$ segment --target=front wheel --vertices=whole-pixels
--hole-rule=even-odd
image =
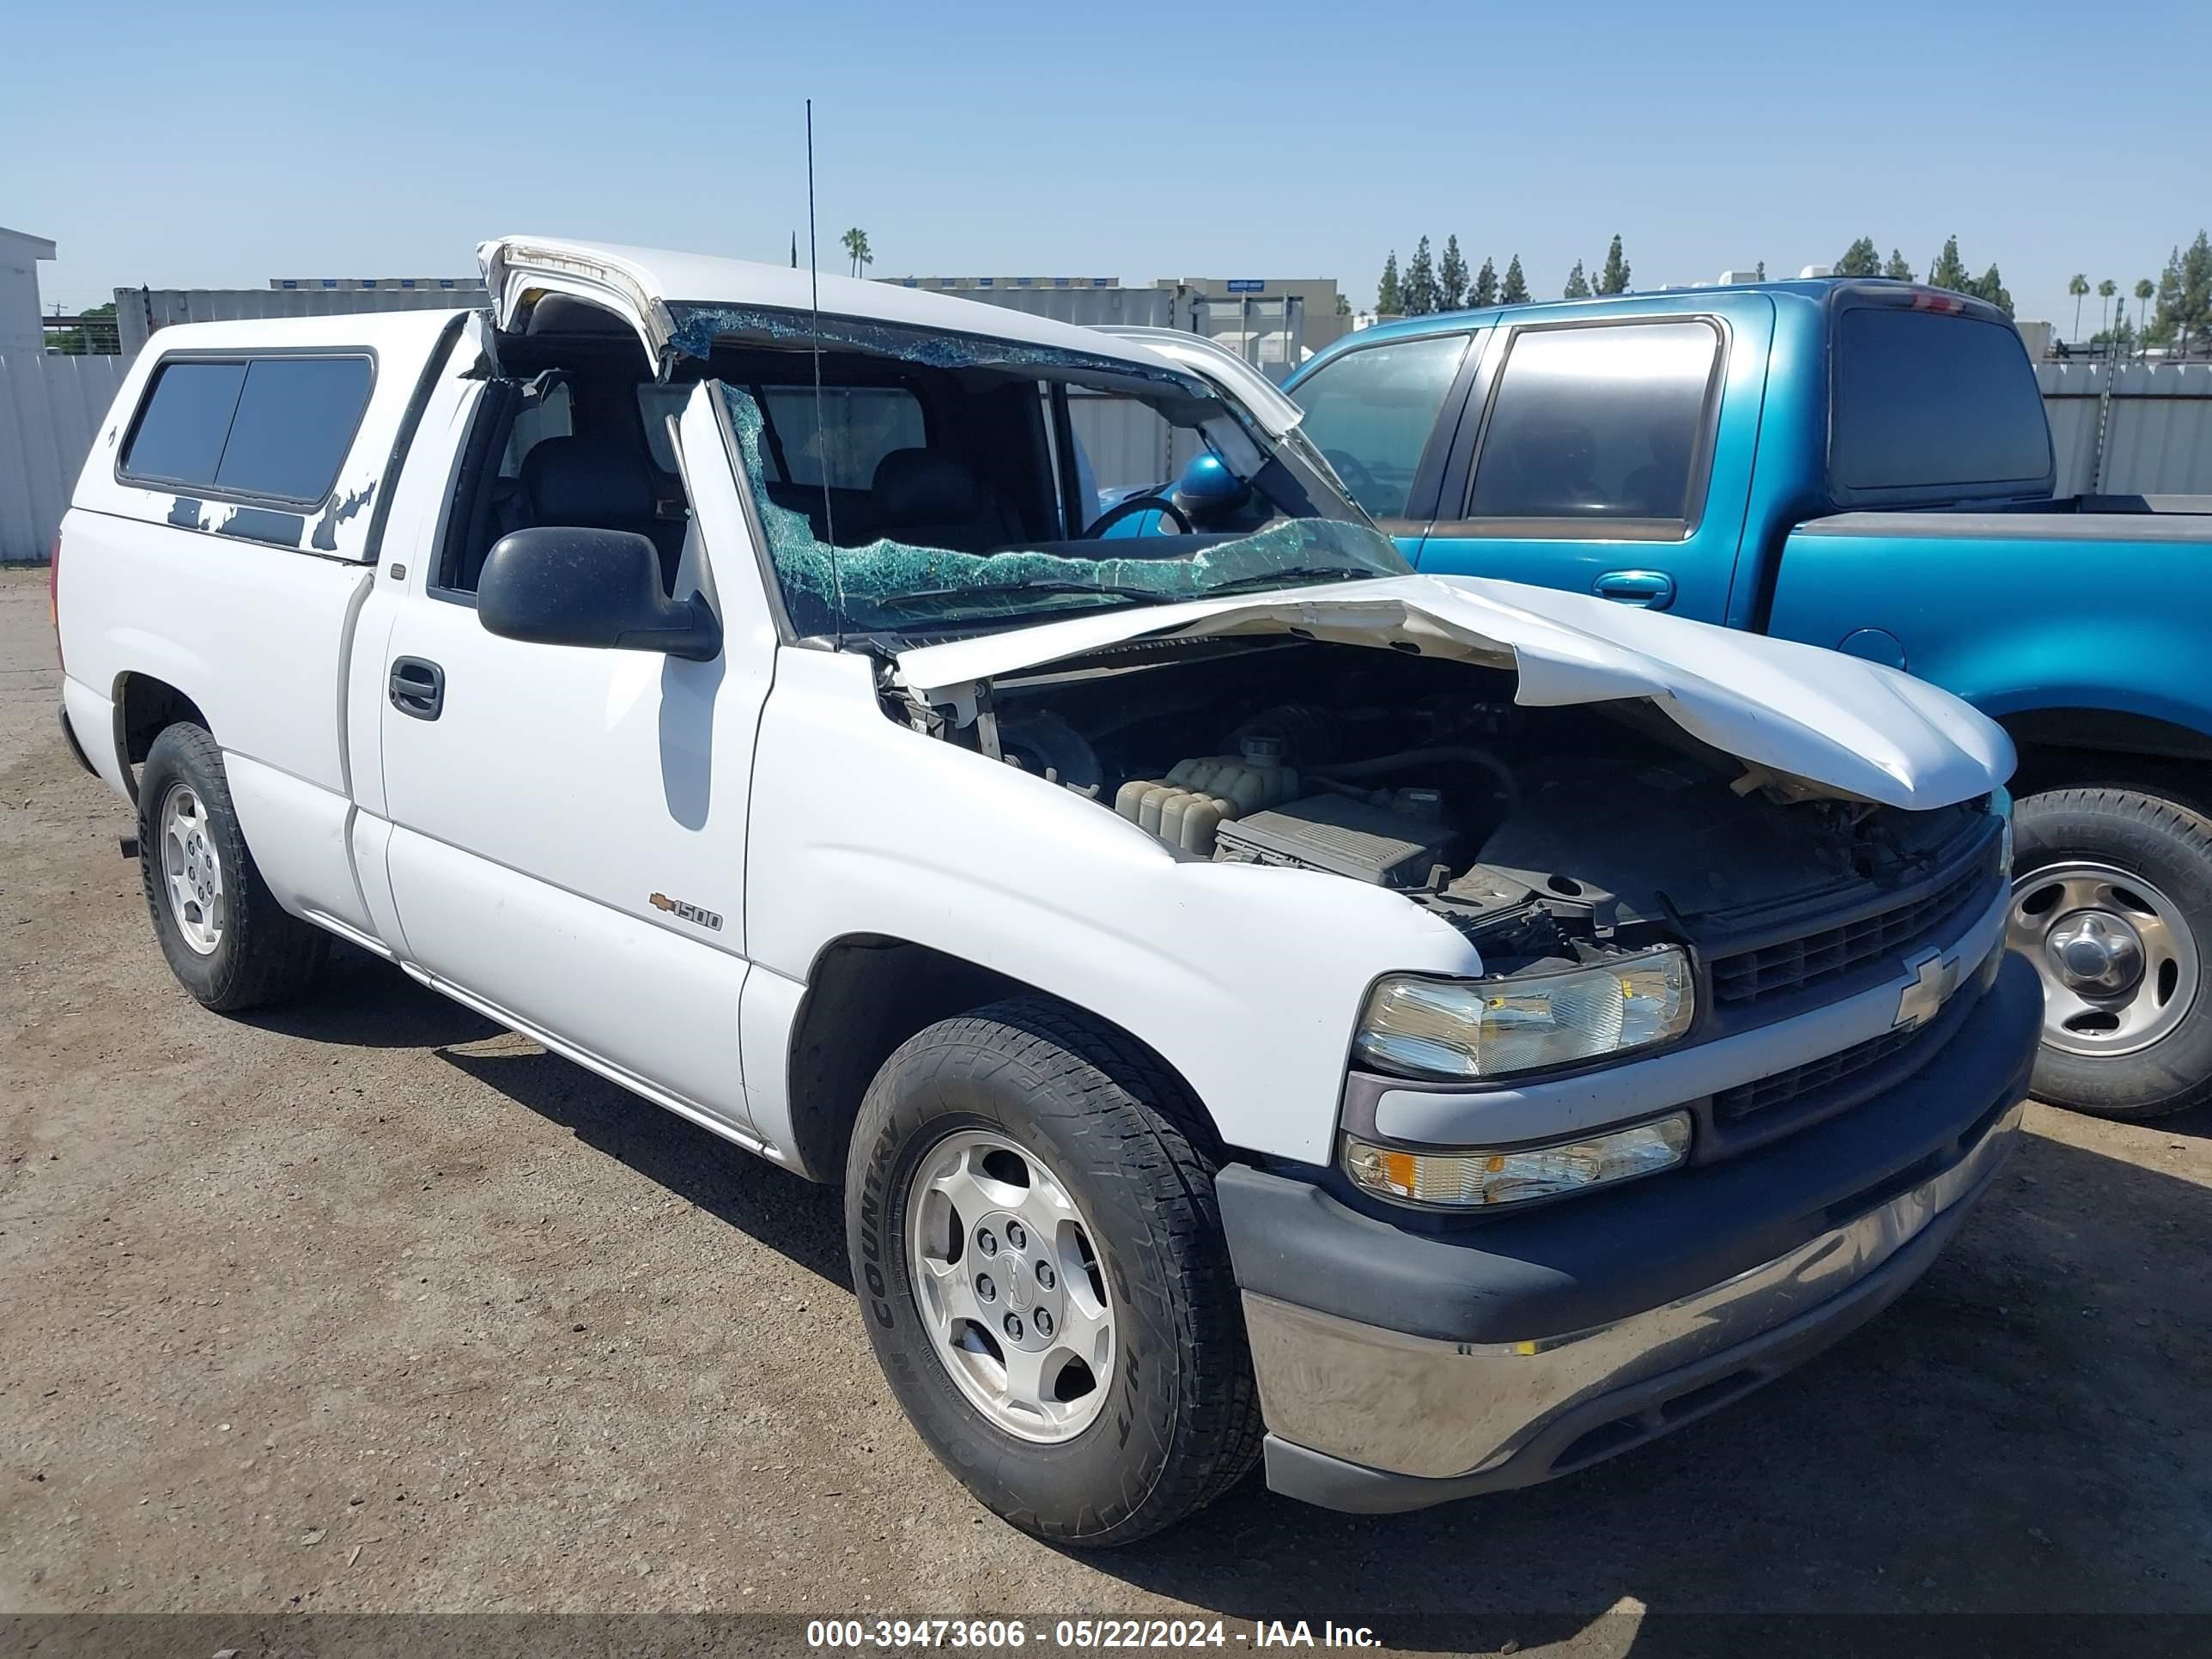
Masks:
[[[1255,1462],[1262,1431],[1237,1292],[1214,1201],[1212,1162],[1194,1104],[1159,1061],[1122,1034],[1048,999],[1023,997],[928,1027],[896,1050],[871,1085],[856,1127],[847,1173],[848,1243],[868,1337],[896,1395],[934,1453],[985,1504],[1017,1526],[1048,1540],[1089,1547],[1126,1544],[1160,1530],[1225,1492]]]
[[[2206,970],[2212,966],[2212,822],[2178,803],[2126,788],[2090,788],[2053,792],[2022,800],[2016,814],[2016,868],[2008,940],[2035,965],[2045,985],[2045,1030],[2032,1085],[2037,1097],[2055,1104],[2116,1119],[2146,1119],[2177,1112],[2212,1097],[2212,1000],[2203,996]]]

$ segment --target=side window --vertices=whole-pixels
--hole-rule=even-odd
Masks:
[[[290,357],[257,360],[249,366],[214,482],[219,489],[300,501],[319,501],[334,484],[368,401],[372,373],[367,359]]]
[[[1452,334],[1354,349],[1323,366],[1295,388],[1294,396],[1305,412],[1303,430],[1330,461],[1355,501],[1374,518],[1401,518],[1406,512],[1413,477],[1468,343],[1468,336]]]
[[[125,474],[149,481],[207,485],[213,482],[247,367],[242,362],[185,362],[165,363],[156,372],[142,412],[122,459],[121,468]]]
[[[871,489],[878,464],[893,450],[928,447],[922,407],[913,393],[901,387],[823,387],[819,394],[820,427],[817,425],[817,392],[810,386],[762,387],[759,398],[772,439],[772,461],[786,483],[860,491]]]
[[[311,504],[328,495],[358,428],[374,377],[367,357],[285,356],[234,362],[175,361],[159,368],[121,462],[121,476],[142,481]]]
[[[1481,442],[1466,516],[1472,519],[1576,518],[1688,520],[1695,514],[1690,497],[1721,341],[1717,328],[1701,319],[1674,322],[1535,329],[1519,333],[1510,345]]]

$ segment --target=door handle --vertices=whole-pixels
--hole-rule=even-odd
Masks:
[[[1654,570],[1633,569],[1608,572],[1597,577],[1591,590],[1599,596],[1622,604],[1659,611],[1668,610],[1675,599],[1675,585],[1668,574]]]
[[[435,663],[418,657],[401,656],[392,662],[388,683],[390,700],[398,710],[416,719],[435,720],[441,712],[445,682],[444,670]]]

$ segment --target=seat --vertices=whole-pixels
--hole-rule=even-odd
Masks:
[[[871,493],[878,522],[884,534],[898,541],[973,553],[982,552],[1020,538],[1023,530],[1009,504],[980,483],[960,459],[940,451],[909,447],[888,452],[879,461],[872,476]]]
[[[574,435],[548,438],[533,446],[524,458],[519,479],[532,526],[570,526],[632,532],[653,540],[660,558],[664,590],[672,592],[686,527],[684,522],[657,518],[655,476],[643,454],[625,446]]]

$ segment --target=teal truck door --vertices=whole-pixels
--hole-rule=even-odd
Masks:
[[[1741,538],[1773,326],[1773,303],[1763,294],[1638,297],[1634,317],[1609,317],[1617,305],[1546,308],[1528,321],[1494,330],[1480,345],[1462,410],[1438,425],[1451,434],[1438,477],[1438,508],[1412,556],[1424,574],[1480,575],[1579,591],[1717,623],[1724,619]]]

